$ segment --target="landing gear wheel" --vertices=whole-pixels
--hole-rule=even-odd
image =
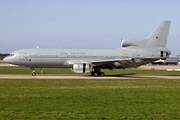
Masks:
[[[35,76],[36,75],[35,70],[34,68],[30,68],[34,71],[32,71],[32,76]]]
[[[94,76],[94,72],[91,72],[91,76]]]
[[[37,74],[34,72],[32,72],[32,76],[35,76]]]
[[[101,76],[103,77],[105,75],[104,72],[101,72],[100,75]]]
[[[97,77],[99,75],[96,73],[94,73],[94,76]]]

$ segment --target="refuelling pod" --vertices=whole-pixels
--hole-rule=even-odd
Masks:
[[[75,63],[77,64],[73,64],[73,66],[72,71],[76,73],[86,73],[91,72],[89,71],[93,69],[92,68],[90,64],[80,63]]]

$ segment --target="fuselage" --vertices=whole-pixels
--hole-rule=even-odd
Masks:
[[[13,64],[27,67],[38,68],[72,68],[72,66],[71,62],[76,63],[91,63],[91,61],[98,60],[105,60],[114,59],[129,58],[148,57],[158,57],[160,56],[160,52],[157,50],[153,50],[150,52],[148,52],[142,49],[138,48],[136,49],[134,48],[130,49],[132,48],[125,49],[127,48],[111,49],[42,49],[38,48],[36,49],[24,49],[12,52],[9,56],[4,59],[4,61]]]

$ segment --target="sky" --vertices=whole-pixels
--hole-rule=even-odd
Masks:
[[[179,31],[180,23],[180,0],[151,0],[147,1],[143,0],[0,0],[0,53],[9,53],[16,50],[30,48],[36,48],[37,46],[40,48],[65,48],[106,49],[113,49],[121,47],[121,39],[126,38],[143,38],[148,36],[157,26],[161,21],[166,20],[171,20],[171,24],[168,38],[167,47],[169,49],[172,51],[172,56],[180,55],[180,29]]]

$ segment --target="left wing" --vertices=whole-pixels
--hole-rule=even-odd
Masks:
[[[102,63],[103,64],[111,62],[118,62],[122,64],[125,64],[133,62],[132,58],[122,58],[120,59],[111,59],[103,60],[99,60],[91,61],[92,64],[97,64]]]
[[[135,62],[133,60],[133,58],[121,58],[117,59],[113,59],[99,60],[94,60],[90,62],[94,65],[92,66],[102,66],[100,65],[104,66],[102,65],[107,66],[108,69],[109,67],[112,68],[116,68],[121,67],[122,68],[129,67],[133,67],[133,65],[131,63]]]
[[[115,59],[99,60],[91,61],[91,63],[95,66],[107,65],[111,67],[112,68],[127,68],[134,67],[138,67],[142,65],[150,63],[156,60],[160,59],[159,57],[157,58],[153,58],[141,57],[137,57],[135,58],[125,58]],[[165,59],[167,58],[163,58],[161,57],[161,59]]]
[[[143,57],[139,57],[137,58],[123,58],[109,59],[93,60],[92,61],[86,60],[72,60],[68,61],[68,64],[79,64],[77,63],[85,64],[83,63],[88,64],[92,64],[94,66],[101,66],[103,68],[109,68],[107,69],[111,68],[109,69],[116,68],[123,68],[138,67],[141,65],[149,63],[154,61],[160,58],[149,58]]]

